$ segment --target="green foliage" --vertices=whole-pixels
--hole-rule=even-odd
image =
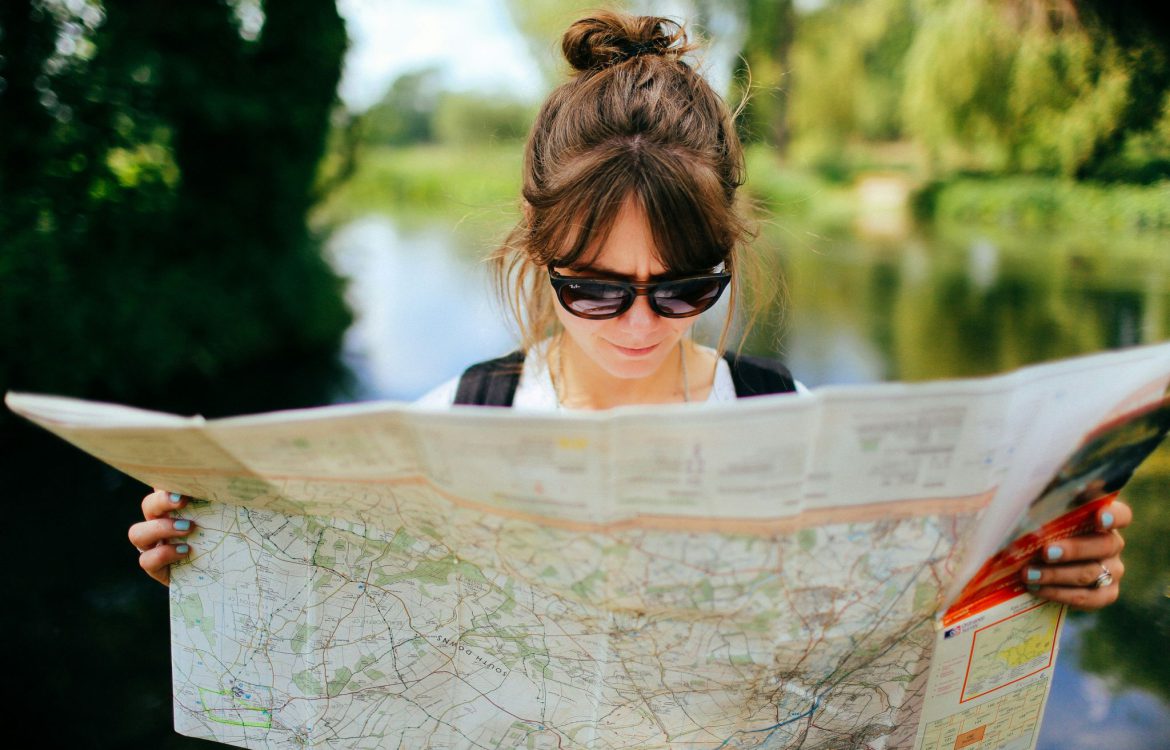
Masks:
[[[903,60],[913,36],[912,0],[875,0],[871,2],[846,2],[831,4],[802,18],[792,53],[794,78],[792,102],[793,155],[799,163],[811,165],[830,172],[847,172],[845,146],[853,140],[886,141],[901,137],[901,94],[903,86]]]
[[[951,3],[924,15],[906,60],[906,81],[904,99],[906,128],[925,144],[937,161],[956,160],[944,150],[965,146],[977,152],[996,145],[1002,140],[1002,125],[1007,115],[1007,98],[1004,94],[1010,74],[1015,39],[1009,29],[998,23],[993,10],[983,3]],[[977,159],[981,154],[975,153],[970,158]]]
[[[363,138],[367,143],[379,145],[399,145],[433,141],[435,137],[434,116],[439,101],[440,71],[437,67],[429,67],[405,73],[396,78],[383,98],[363,115]]]
[[[516,220],[523,152],[516,143],[501,144],[451,145],[420,145],[405,147],[368,147],[361,152],[356,171],[348,181],[328,196],[315,213],[315,222],[321,225],[334,225],[364,213],[433,212],[457,219],[470,213],[485,216],[487,223],[502,227]]]
[[[1093,167],[1092,176],[1100,180],[1114,182],[1122,181],[1148,183],[1170,179],[1170,90],[1163,97],[1159,118],[1153,121],[1149,129],[1123,133],[1118,148],[1101,156]]]
[[[773,109],[761,124],[749,111],[751,131],[791,133],[793,161],[843,180],[856,172],[857,144],[910,138],[925,151],[932,178],[973,171],[991,174],[1025,173],[1148,183],[1170,176],[1170,141],[1165,124],[1170,103],[1170,39],[1156,31],[1156,12],[1133,5],[1087,0],[1053,6],[1019,0],[831,0],[799,15],[790,53],[784,46],[753,44],[762,32],[750,23],[745,51],[753,70],[783,69],[791,109]]]
[[[1118,45],[1131,78],[1122,127],[1114,138],[1102,144],[1092,163],[1086,169],[1083,176],[1099,179],[1146,182],[1170,178],[1170,44],[1164,5],[1133,0],[1080,0],[1077,4],[1089,28],[1106,35]]]
[[[464,146],[505,142],[511,143],[513,148],[521,149],[535,115],[535,107],[505,97],[456,92],[446,92],[441,96],[434,115],[434,126],[438,141],[445,144]]]
[[[1103,186],[1042,177],[1017,176],[992,179],[960,178],[927,186],[916,196],[917,212],[921,218],[930,218],[940,223],[1001,225],[1020,228],[1047,229],[1068,226],[1137,232],[1170,231],[1170,181],[1148,185],[1121,185]]]
[[[741,137],[745,142],[760,141],[770,144],[783,152],[789,140],[787,112],[791,86],[789,54],[795,36],[796,16],[793,0],[742,0],[746,35],[735,74],[734,98],[747,99],[738,122]]]
[[[322,260],[305,221],[347,39],[332,0],[286,0],[266,3],[264,25],[254,40],[241,33],[235,13],[227,1],[175,5],[132,0],[64,4],[15,0],[0,5],[0,58],[5,61],[0,102],[0,282],[0,387],[119,396],[193,372],[208,375],[275,353],[336,346],[349,320],[337,279]]]
[[[391,85],[381,101],[354,119],[358,124],[360,142],[369,146],[404,146],[439,142],[463,146],[504,141],[519,141],[525,137],[535,114],[535,107],[501,94],[485,94],[443,90],[440,71],[436,66],[401,74]]]
[[[791,220],[799,220],[802,224],[814,226],[820,231],[846,231],[856,217],[857,207],[854,191],[836,181],[827,179],[818,171],[787,168],[778,163],[775,152],[761,144],[757,144],[748,148],[746,156],[748,176],[745,189],[763,212],[782,225]]]
[[[569,70],[561,52],[560,43],[561,37],[571,23],[602,5],[617,10],[630,10],[631,3],[620,0],[602,3],[585,0],[506,0],[505,5],[513,22],[526,41],[530,52],[540,69],[547,84],[551,86],[560,83]]]
[[[905,117],[907,130],[919,137],[941,169],[963,168],[999,172],[1029,172],[1073,176],[1085,170],[1100,147],[1121,129],[1132,76],[1117,45],[1106,35],[1095,35],[1071,19],[1062,23],[1012,21],[999,6],[988,3],[953,3],[925,17],[906,59]]]

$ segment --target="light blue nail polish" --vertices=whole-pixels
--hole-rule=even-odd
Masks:
[[[1105,512],[1100,516],[1102,528],[1107,529],[1111,528],[1113,526],[1114,520],[1113,514],[1109,512]]]
[[[181,555],[186,555],[189,551],[189,546],[185,544],[181,544],[176,547],[176,552]]]
[[[1054,545],[1047,548],[1046,555],[1049,560],[1059,560],[1063,555],[1063,548]]]
[[[174,529],[180,531],[186,531],[190,529],[190,520],[175,520],[173,524]]]
[[[170,502],[178,504],[181,500],[181,494],[172,492],[168,494]]]
[[[1034,568],[1030,568],[1027,572],[1027,580],[1031,582],[1035,582],[1040,580],[1041,576],[1041,571]]]

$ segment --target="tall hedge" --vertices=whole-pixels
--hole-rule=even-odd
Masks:
[[[177,375],[212,374],[267,356],[335,347],[349,320],[338,279],[322,259],[306,221],[347,40],[333,0],[268,0],[250,25],[241,23],[237,5],[222,0],[176,3],[139,0],[69,3],[5,0],[0,9],[0,387],[118,396],[161,385]]]

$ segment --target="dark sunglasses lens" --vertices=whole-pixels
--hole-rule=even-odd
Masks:
[[[560,300],[566,309],[577,316],[589,318],[611,317],[619,313],[627,307],[631,296],[631,290],[616,284],[611,285],[597,282],[569,282],[561,286],[559,292]]]
[[[685,317],[698,314],[712,307],[721,295],[724,285],[723,280],[716,278],[703,278],[699,279],[686,279],[661,285],[653,292],[653,299],[659,314],[670,317]]]

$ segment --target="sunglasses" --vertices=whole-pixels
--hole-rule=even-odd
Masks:
[[[638,295],[646,295],[651,308],[657,315],[668,318],[684,318],[697,315],[709,309],[715,304],[730,281],[731,273],[717,272],[657,282],[633,282],[564,276],[556,272],[550,263],[548,270],[551,285],[562,307],[576,317],[593,320],[615,318],[630,309]]]

